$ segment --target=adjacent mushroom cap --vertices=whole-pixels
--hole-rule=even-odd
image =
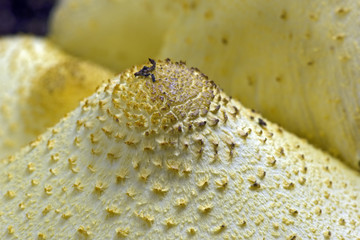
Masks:
[[[1,125],[0,132],[0,157],[4,157],[17,151],[51,126],[58,122],[60,118],[70,111],[76,108],[80,100],[92,94],[96,87],[109,78],[113,76],[111,72],[93,64],[69,56],[64,53],[45,39],[29,36],[1,37],[0,44],[0,121]]]
[[[199,239],[230,238],[323,238],[356,239],[360,234],[360,214],[359,210],[360,176],[338,161],[262,118],[225,94],[211,81],[196,69],[189,69],[182,63],[167,61],[156,61],[156,68],[147,73],[155,75],[155,83],[151,75],[139,76],[139,70],[152,68],[150,64],[134,67],[101,86],[96,93],[82,102],[80,106],[30,145],[14,156],[1,162],[0,175],[1,193],[0,204],[1,238],[42,238],[57,239],[80,238],[107,239],[117,237],[186,239],[192,237]]]
[[[136,64],[141,64],[146,57],[151,56],[156,56],[159,52],[162,46],[166,32],[169,26],[179,14],[180,10],[177,2],[184,2],[184,0],[139,0],[135,1],[117,0],[79,0],[75,1],[71,0],[62,0],[54,12],[50,24],[50,38],[60,46],[74,55],[97,62],[116,71],[122,71]]]

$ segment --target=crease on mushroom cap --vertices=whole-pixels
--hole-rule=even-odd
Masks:
[[[76,108],[80,100],[92,94],[96,87],[100,85],[103,81],[113,76],[111,72],[101,67],[91,63],[74,58],[64,53],[55,46],[44,39],[32,36],[20,35],[21,36],[4,37],[0,39],[0,119],[1,126],[0,133],[0,157],[4,157],[17,151],[23,146],[34,139],[48,128],[58,122],[60,118],[70,111]]]
[[[150,77],[134,76],[144,65],[131,68],[103,85],[91,96],[81,102],[80,106],[16,155],[1,161],[0,175],[1,193],[0,204],[1,226],[1,238],[35,238],[43,235],[50,239],[87,238],[101,239],[117,237],[140,238],[188,238],[192,236],[198,239],[227,238],[322,238],[356,239],[360,236],[359,219],[360,175],[342,163],[291,134],[252,111],[245,108],[237,101],[232,99],[197,69],[187,68],[184,63],[158,60],[154,71],[155,83]],[[215,118],[220,120],[216,125],[207,124]],[[50,140],[53,147],[47,147]]]

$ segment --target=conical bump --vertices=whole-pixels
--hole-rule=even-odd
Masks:
[[[112,102],[116,109],[120,110],[126,118],[126,125],[131,128],[144,130],[146,136],[162,131],[175,133],[179,133],[190,130],[196,125],[194,121],[196,118],[206,115],[215,96],[219,91],[218,87],[203,74],[199,70],[192,68],[187,68],[184,63],[173,63],[169,60],[164,61],[153,61],[157,66],[152,66],[151,74],[139,74],[144,69],[150,69],[151,67],[143,66],[135,67],[125,72],[120,75],[120,83],[115,85],[112,94]],[[201,127],[201,123],[197,124]]]
[[[107,239],[117,237],[161,239],[175,238],[184,239],[235,239],[243,237],[247,239],[271,239],[318,238],[334,236],[346,239],[355,239],[359,235],[359,177],[329,156],[313,148],[304,141],[296,138],[229,97],[194,69],[186,70],[182,63],[164,62],[165,66],[159,61],[154,69],[143,71],[143,75],[133,76],[144,67],[136,67],[102,85],[95,94],[88,98],[74,111],[16,155],[0,162],[0,224],[0,239],[12,238],[9,234],[20,239],[36,238],[45,235],[49,239]],[[150,120],[153,114],[160,111],[169,102],[170,107],[161,114],[161,121],[167,113],[173,113],[177,121],[164,130],[160,124],[152,124]],[[144,126],[133,125],[140,119],[144,119]],[[190,114],[194,109],[199,112],[194,118]],[[180,98],[173,95],[175,91],[184,96]],[[164,101],[159,100],[158,95],[166,97]],[[181,105],[179,112],[173,110]],[[177,74],[185,75],[176,79]],[[181,111],[186,113],[181,119]],[[177,131],[177,136],[170,131]]]

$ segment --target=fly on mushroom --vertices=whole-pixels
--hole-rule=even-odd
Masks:
[[[152,65],[151,67],[144,66],[141,70],[133,74],[137,77],[138,76],[142,76],[146,77],[151,76],[152,81],[155,82],[155,78],[154,74],[150,73],[151,72],[156,69],[156,64],[155,60],[154,60],[150,58],[149,59],[149,60]]]

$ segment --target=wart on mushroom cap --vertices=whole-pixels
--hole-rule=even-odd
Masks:
[[[0,181],[3,196],[0,200],[1,225],[4,229],[0,232],[2,238],[19,237],[73,238],[82,236],[97,239],[124,237],[133,239],[163,237],[187,238],[193,236],[199,239],[224,238],[292,238],[330,237],[357,239],[359,235],[359,196],[360,176],[345,167],[341,163],[267,121],[266,126],[259,124],[259,115],[246,109],[225,94],[203,74],[196,69],[189,69],[182,63],[167,61],[157,61],[157,66],[153,73],[158,81],[133,76],[144,66],[134,67],[100,87],[94,95],[82,102],[81,106],[17,155],[1,162]]]

